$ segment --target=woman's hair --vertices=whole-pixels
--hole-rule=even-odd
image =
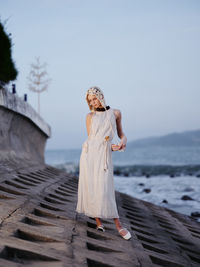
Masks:
[[[106,109],[106,104],[103,92],[102,91],[99,87],[95,86],[91,87],[87,90],[86,95],[86,100],[88,104],[89,108],[92,112],[94,112],[94,108],[93,106],[89,104],[88,95],[95,95],[100,102],[102,106]]]

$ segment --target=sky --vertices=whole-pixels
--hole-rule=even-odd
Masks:
[[[198,129],[200,124],[200,107],[199,103],[200,95],[200,55],[199,51],[200,43],[200,0],[72,0],[17,0],[0,0],[0,19],[5,25],[7,33],[11,33],[13,58],[19,73],[16,82],[17,94],[22,98],[24,94],[28,94],[28,101],[37,111],[37,94],[29,90],[27,78],[30,71],[30,64],[34,62],[36,57],[40,57],[41,62],[47,62],[47,71],[51,80],[47,91],[41,94],[41,117],[51,126],[52,136],[47,142],[46,149],[63,149],[80,148],[87,136],[85,121],[86,116],[89,111],[85,98],[85,94],[88,88],[95,85],[100,87],[104,93],[106,104],[121,111],[122,115],[122,127],[128,141],[151,136],[158,136],[170,133]]]

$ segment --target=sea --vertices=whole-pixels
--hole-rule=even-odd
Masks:
[[[166,207],[183,214],[191,216],[195,219],[200,222],[200,147],[188,146],[150,146],[134,147],[128,148],[128,145],[127,148],[124,152],[112,152],[112,156],[114,168],[114,173],[115,189],[129,195],[161,206]],[[45,159],[46,163],[78,176],[79,172],[79,164],[81,149],[67,149],[63,150],[45,150]]]

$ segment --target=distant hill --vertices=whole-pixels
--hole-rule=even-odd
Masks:
[[[198,130],[186,131],[179,133],[171,133],[163,136],[153,137],[149,137],[128,142],[128,146],[129,148],[134,147],[153,146],[200,146],[200,129]]]

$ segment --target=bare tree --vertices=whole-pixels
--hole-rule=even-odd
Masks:
[[[36,57],[36,62],[31,64],[31,69],[28,77],[27,78],[29,82],[28,86],[31,91],[38,93],[38,112],[40,115],[40,93],[41,93],[47,90],[48,87],[51,80],[48,77],[48,73],[47,75],[46,68],[47,64],[45,63],[41,64],[40,62],[40,58],[38,57]]]

